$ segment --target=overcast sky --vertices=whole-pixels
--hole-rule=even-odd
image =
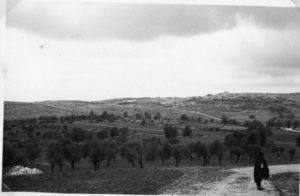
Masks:
[[[247,7],[225,6],[173,5],[111,4],[84,2],[41,2],[28,0],[21,2],[9,12],[6,18],[6,50],[4,72],[6,73],[5,100],[24,101],[57,100],[96,100],[125,97],[195,96],[225,91],[234,92],[300,92],[300,11],[294,8]]]

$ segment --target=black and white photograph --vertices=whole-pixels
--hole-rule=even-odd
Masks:
[[[171,2],[166,0],[144,1],[50,0],[6,0],[1,6],[0,22],[4,22],[0,29],[1,123],[2,135],[1,139],[2,167],[1,194],[51,193],[96,194],[234,196],[299,196],[300,143],[300,2],[296,0],[267,1],[247,1],[239,4],[235,1],[177,1]]]

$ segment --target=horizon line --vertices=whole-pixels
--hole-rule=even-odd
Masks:
[[[124,99],[139,99],[152,98],[150,99],[159,98],[185,98],[200,97],[204,97],[208,95],[215,95],[224,93],[233,94],[276,94],[280,95],[289,94],[299,94],[300,92],[300,91],[296,92],[281,93],[267,92],[236,92],[222,91],[224,92],[216,93],[217,94],[207,93],[206,95],[182,96],[151,96],[133,97],[126,97],[114,98],[110,98],[94,100],[85,100],[67,99],[58,99],[42,100],[28,101],[10,100],[2,100],[5,102],[9,102],[28,103],[49,102],[54,101],[52,102],[59,101],[64,101],[83,102],[97,102],[113,100]]]

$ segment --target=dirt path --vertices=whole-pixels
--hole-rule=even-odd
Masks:
[[[175,110],[188,113],[192,113],[201,115],[215,120],[221,121],[221,119],[217,117],[206,114],[198,111],[186,110],[177,108],[175,109],[176,108],[172,109]]]
[[[219,181],[210,182],[206,183],[197,183],[194,179],[193,181],[194,183],[184,187],[178,186],[178,188],[171,188],[173,189],[163,191],[162,194],[185,194],[194,195],[217,196],[231,196],[237,195],[254,196],[252,195],[259,196],[267,196],[269,195],[276,196],[281,194],[276,189],[269,181],[263,180],[262,185],[265,189],[264,191],[260,191],[256,190],[256,186],[253,179],[253,167],[244,167],[242,168],[236,168],[228,170],[233,173]],[[294,165],[282,165],[270,166],[270,175],[278,173],[291,172],[299,172],[300,168],[300,165],[296,164]],[[187,180],[186,176],[183,176],[182,183],[185,184]],[[180,178],[179,181],[175,183],[175,187],[180,184]]]

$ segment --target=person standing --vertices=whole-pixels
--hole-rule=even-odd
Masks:
[[[263,179],[269,178],[269,169],[266,160],[264,159],[264,155],[261,151],[257,156],[255,161],[254,170],[254,180],[257,186],[257,190],[263,190],[265,189],[261,187],[262,178]]]

